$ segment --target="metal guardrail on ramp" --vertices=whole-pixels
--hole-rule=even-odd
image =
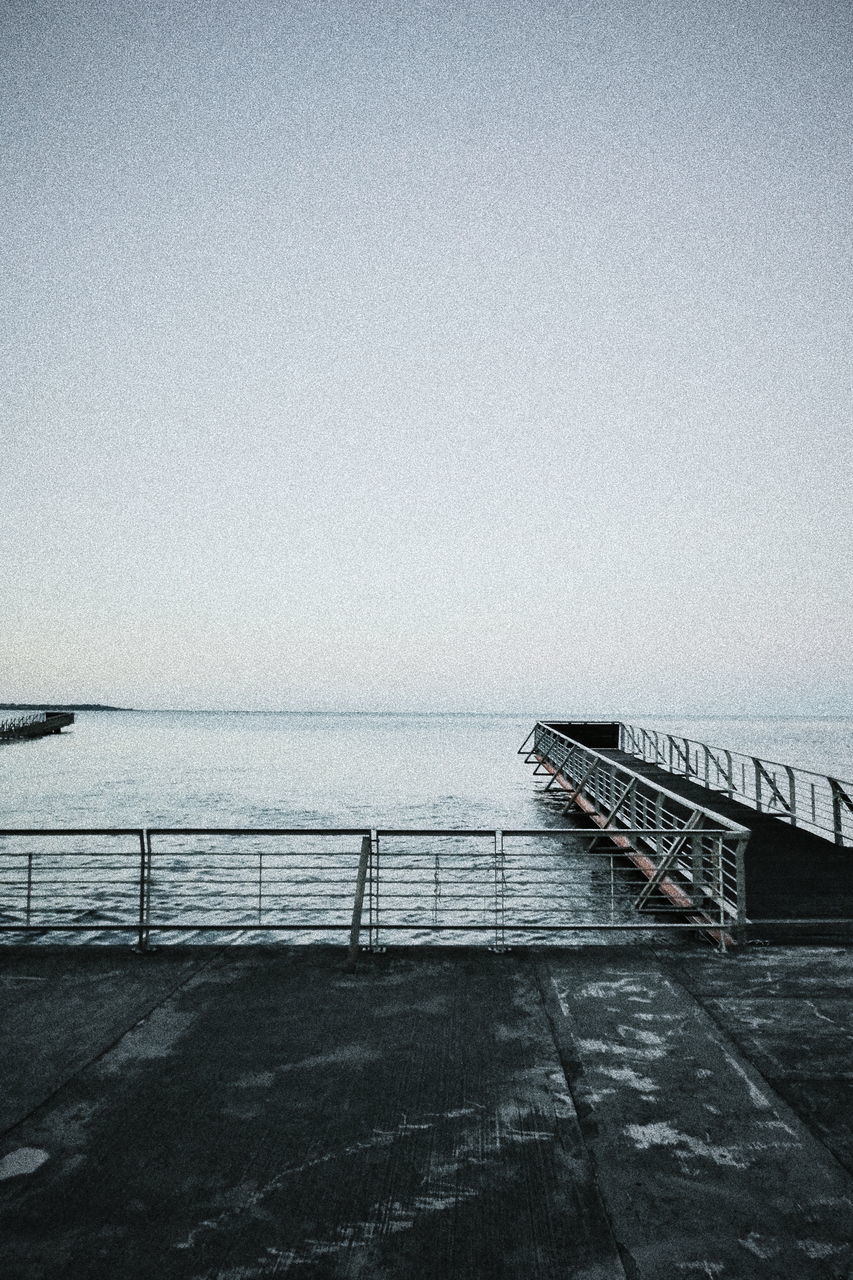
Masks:
[[[543,790],[565,798],[565,814],[581,809],[618,846],[645,880],[635,904],[639,908],[660,908],[662,900],[699,926],[703,920],[721,946],[730,939],[719,936],[724,925],[739,932],[745,924],[744,852],[750,836],[749,830],[706,807],[693,803],[633,770],[628,766],[540,721],[519,749],[539,772],[551,775]]]
[[[619,727],[620,749],[673,774],[695,781],[707,789],[719,791],[761,812],[830,839],[839,847],[853,847],[853,782],[686,738],[620,722]]]

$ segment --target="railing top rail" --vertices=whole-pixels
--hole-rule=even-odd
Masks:
[[[639,731],[651,734],[657,734],[665,738],[673,738],[680,742],[708,749],[709,751],[727,753],[742,760],[757,761],[763,764],[784,769],[793,769],[796,773],[839,783],[842,787],[853,789],[853,780],[845,780],[834,775],[774,760],[758,755],[740,751],[731,748],[704,742],[682,734],[672,733],[662,729],[649,729],[641,725],[619,722],[622,727],[632,731]]]
[[[372,829],[310,828],[138,828],[0,828],[0,836],[80,836],[159,835],[237,835],[258,836],[344,835],[369,836]],[[563,837],[601,839],[607,834],[598,829],[570,828],[372,828],[376,836],[397,837],[468,837],[493,838],[497,833],[509,838],[532,837]],[[717,825],[690,828],[690,835],[706,835],[748,834],[748,830],[721,819]],[[622,836],[635,834],[644,836],[673,834],[674,829],[671,825],[665,827],[619,828],[617,833]]]
[[[669,836],[683,834],[682,829],[671,825],[664,827],[632,827],[594,828],[516,829],[503,829],[504,837],[557,836],[568,836],[598,840],[604,840],[613,835],[621,837],[635,836],[643,838],[656,835],[665,835]],[[727,836],[733,833],[739,836],[749,837],[749,829],[728,825],[724,826],[702,827],[691,827],[687,833],[691,837],[704,835]]]
[[[636,779],[660,794],[666,796],[680,805],[708,816],[717,828],[721,827],[738,835],[749,834],[749,829],[729,819],[705,806],[699,805],[681,795],[662,786],[656,781],[651,780],[626,765],[583,743],[576,743],[585,752],[598,758],[611,769]],[[576,740],[554,728],[547,722],[538,721],[535,727],[540,728],[561,738],[568,743],[575,743]]]
[[[145,828],[141,827],[88,828],[54,827],[0,828],[0,837],[9,836],[97,835],[101,836],[140,835],[144,832]]]
[[[292,835],[368,836],[372,833],[370,827],[348,828],[324,827],[319,826],[294,828],[263,827],[146,827],[149,834],[166,835]]]

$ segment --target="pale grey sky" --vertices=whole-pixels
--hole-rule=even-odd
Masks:
[[[146,707],[840,713],[853,711],[850,650],[851,230],[851,9],[848,3],[499,0],[234,3],[11,3],[3,7],[2,585],[1,699],[104,701]]]

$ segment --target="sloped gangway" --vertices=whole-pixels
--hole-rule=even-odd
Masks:
[[[690,832],[699,822],[731,828],[732,836],[721,844],[715,886],[706,899],[724,900],[733,921],[755,934],[785,935],[788,930],[848,937],[853,929],[853,787],[836,779],[681,738],[660,735],[619,722],[538,722],[521,749],[540,775],[548,774],[545,790],[568,795],[567,808],[581,812],[597,826],[609,829],[647,876],[650,885],[642,901],[664,898],[687,909],[696,907],[701,869]],[[619,837],[620,828],[659,827],[668,824],[683,831],[681,836],[659,841]]]

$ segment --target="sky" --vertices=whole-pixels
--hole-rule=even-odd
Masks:
[[[0,342],[0,698],[178,708],[853,715],[851,631],[851,181],[853,9],[827,0],[589,0],[315,0],[105,3],[6,0],[0,19],[0,120],[3,150]]]

